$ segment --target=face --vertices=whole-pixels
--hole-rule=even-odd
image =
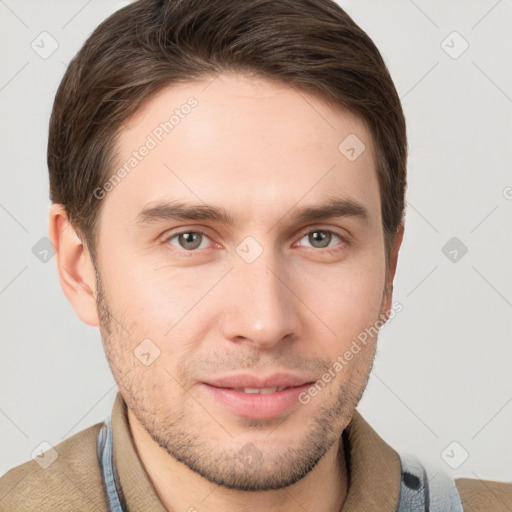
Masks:
[[[116,170],[124,168],[103,192],[97,251],[97,300],[104,347],[116,381],[129,408],[130,422],[138,422],[165,451],[215,484],[243,490],[266,490],[287,486],[305,476],[337,441],[352,415],[367,382],[375,350],[375,337],[368,337],[349,361],[344,356],[358,336],[376,323],[389,306],[390,297],[384,293],[387,277],[378,182],[372,141],[363,121],[341,108],[334,109],[317,97],[269,81],[225,74],[210,80],[169,87],[148,102],[119,132]],[[354,159],[354,151],[338,149],[347,136],[356,136],[366,149]]]

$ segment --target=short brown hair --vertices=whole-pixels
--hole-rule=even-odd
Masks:
[[[101,201],[92,192],[105,182],[113,171],[116,136],[120,126],[157,92],[174,83],[198,80],[226,71],[242,72],[287,84],[304,91],[318,94],[330,103],[343,106],[362,118],[370,130],[375,148],[387,256],[404,211],[407,149],[405,120],[398,95],[381,54],[366,33],[332,0],[139,0],[117,11],[98,26],[69,65],[57,92],[50,121],[48,155],[51,201],[63,205],[71,223],[85,242],[94,260]]]

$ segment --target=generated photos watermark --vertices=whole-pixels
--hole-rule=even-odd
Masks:
[[[168,119],[158,124],[147,136],[144,142],[138,149],[133,151],[131,156],[117,169],[101,187],[96,187],[93,192],[94,197],[99,200],[103,199],[107,193],[111,191],[127,176],[132,172],[145,157],[163,141],[165,137],[169,134],[191,113],[193,108],[197,107],[199,101],[194,97],[189,97],[186,102],[179,107],[175,109]]]
[[[334,362],[324,374],[313,384],[306,390],[300,393],[298,399],[301,404],[306,405],[311,401],[311,398],[317,396],[336,376],[339,373],[346,367],[355,356],[361,352],[362,347],[367,346],[368,338],[377,336],[379,332],[387,322],[391,320],[399,313],[403,310],[403,306],[400,302],[395,301],[390,310],[387,321],[381,319],[377,320],[372,326],[366,328],[361,332],[357,336],[352,342],[351,346],[342,354],[340,354]]]

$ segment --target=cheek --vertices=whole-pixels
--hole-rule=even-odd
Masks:
[[[166,360],[170,357],[178,358],[189,353],[201,339],[215,317],[217,309],[205,296],[219,278],[206,266],[186,269],[182,268],[159,267],[149,264],[130,264],[130,273],[122,271],[128,266],[126,261],[121,263],[111,273],[105,286],[108,291],[108,300],[113,313],[126,330],[120,330],[119,334],[124,338],[124,350],[133,350],[142,340],[149,338],[158,346]]]
[[[179,304],[184,294],[181,286],[179,272],[172,274],[162,275],[151,265],[145,264],[142,258],[134,258],[118,258],[106,268],[104,280],[109,297],[109,301],[118,312],[136,324],[162,326],[166,319],[167,323],[172,320],[172,312]]]
[[[116,317],[130,333],[128,342],[132,345],[146,338],[153,339],[161,348],[170,353],[187,353],[193,349],[194,339],[197,343],[211,328],[222,307],[222,298],[217,295],[215,300],[208,300],[207,294],[226,271],[225,266],[200,265],[192,267],[181,267],[162,266],[162,259],[150,261],[142,256],[119,251],[110,258],[104,269],[103,278],[108,295],[109,305]],[[336,264],[321,264],[300,260],[296,265],[292,263],[284,273],[286,281],[300,300],[295,302],[296,313],[308,327],[307,339],[313,336],[320,337],[330,345],[330,351],[340,352],[355,337],[378,319],[382,300],[385,272],[385,268],[376,251],[368,250]],[[230,277],[222,285],[223,293],[230,294]]]
[[[331,328],[334,333],[332,338],[335,344],[348,342],[366,328],[376,322],[379,317],[382,302],[385,274],[383,265],[376,261],[365,265],[341,265],[336,269],[331,269],[323,273],[304,273],[307,277],[301,281],[302,296],[313,312]]]

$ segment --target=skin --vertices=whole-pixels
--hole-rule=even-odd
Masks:
[[[352,417],[366,385],[375,352],[376,337],[369,338],[366,346],[306,405],[297,403],[283,415],[257,420],[234,414],[204,391],[201,381],[242,372],[262,376],[287,371],[318,380],[360,333],[390,312],[393,279],[404,226],[399,227],[389,259],[385,254],[378,181],[371,137],[363,121],[343,108],[330,105],[322,99],[270,81],[225,73],[212,80],[170,86],[153,98],[124,125],[118,137],[118,162],[120,167],[155,128],[192,95],[199,104],[102,200],[96,267],[59,204],[50,209],[50,236],[56,248],[60,282],[77,315],[87,324],[100,327],[107,359],[128,407],[128,418],[135,447],[162,502],[170,510],[283,511],[296,510],[299,502],[306,510],[339,511],[347,493],[347,475],[340,435]],[[237,221],[232,225],[210,220],[164,220],[145,225],[136,223],[137,214],[147,205],[173,200],[224,207]],[[297,223],[295,216],[300,207],[322,204],[332,197],[354,200],[367,210],[367,219],[351,215]],[[367,148],[355,161],[349,161],[337,147],[350,134],[356,134]],[[253,237],[264,251],[250,264],[235,251],[247,236]],[[149,352],[160,355],[147,367],[133,354],[142,341],[150,338]],[[189,239],[172,235],[202,232],[193,249]],[[251,464],[239,456],[250,449],[253,455]],[[325,242],[307,234],[323,232]]]

